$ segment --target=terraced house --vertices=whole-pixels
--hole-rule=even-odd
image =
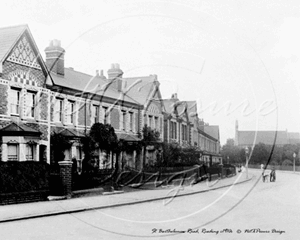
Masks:
[[[222,162],[220,151],[220,141],[219,126],[211,126],[210,127],[208,123],[204,123],[203,119],[198,119],[197,109],[197,105],[196,101],[180,101],[175,92],[170,99],[164,99],[163,102],[165,107],[164,118],[164,141],[170,143],[175,143],[183,147],[187,147],[192,146],[199,150],[199,159],[203,162],[207,164],[219,163]]]
[[[31,160],[50,161],[50,146],[49,142],[50,136],[50,101],[51,91],[46,88],[46,82],[49,75],[47,68],[40,54],[28,27],[26,26],[18,26],[0,29],[0,95],[1,99],[0,104],[0,115],[1,155],[2,161],[8,161],[13,160],[20,161]]]
[[[52,83],[48,82],[48,88],[52,90],[51,103],[51,131],[64,134],[74,140],[72,148],[66,152],[65,157],[66,161],[72,158],[79,160],[79,166],[83,156],[79,139],[90,129],[93,124],[98,122],[111,124],[115,131],[119,139],[129,142],[135,142],[140,141],[138,135],[145,123],[157,129],[162,129],[162,107],[159,100],[160,96],[159,85],[156,74],[144,77],[128,78],[123,78],[123,72],[120,68],[119,64],[112,64],[107,73],[107,77],[103,75],[103,70],[97,70],[95,76],[93,76],[77,71],[72,68],[65,68],[64,63],[65,51],[61,46],[59,40],[53,40],[45,50],[46,54],[46,64],[50,70]],[[127,150],[124,154],[124,160],[129,167],[139,168],[141,163],[140,160],[141,156],[139,152]],[[99,153],[100,167],[105,165],[102,164],[101,152]],[[113,163],[113,156],[109,154],[110,162]],[[153,119],[154,124],[149,123],[148,119]]]
[[[50,139],[51,134],[58,133],[69,139],[72,144],[70,148],[65,151],[65,160],[76,159],[79,171],[84,157],[80,139],[84,137],[94,123],[108,123],[114,128],[118,138],[131,144],[141,141],[139,133],[145,125],[160,132],[161,140],[169,143],[175,142],[182,146],[196,146],[211,162],[219,159],[219,135],[218,128],[210,132],[208,126],[201,126],[197,113],[197,106],[195,101],[186,101],[180,102],[175,94],[169,99],[162,100],[158,79],[156,75],[126,78],[118,63],[112,64],[106,75],[100,70],[96,70],[94,75],[90,75],[65,66],[65,59],[68,55],[59,40],[52,40],[45,50],[45,60],[44,62],[27,25],[22,25],[0,29],[0,95],[1,99],[0,110],[1,161],[24,161],[29,160],[51,162]],[[143,164],[141,158],[143,153],[129,149],[122,154],[123,163],[132,168],[141,168]],[[114,155],[99,150],[96,156],[99,162],[99,168],[111,168],[116,159]],[[146,163],[154,163],[156,154],[151,146],[146,149]]]

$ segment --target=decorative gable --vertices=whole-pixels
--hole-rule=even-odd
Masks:
[[[149,113],[160,114],[161,114],[161,110],[159,106],[158,106],[152,102],[149,106],[147,110]]]
[[[34,75],[29,72],[28,72],[21,70],[16,70],[10,73],[9,73],[8,77],[11,81],[16,83],[25,84],[33,86],[37,86],[38,85],[37,83],[38,81]]]
[[[8,61],[34,68],[39,69],[41,69],[41,67],[37,61],[37,57],[31,46],[31,45],[28,40],[26,35],[24,33],[23,35],[18,42],[14,47],[12,51],[8,57],[7,60]]]

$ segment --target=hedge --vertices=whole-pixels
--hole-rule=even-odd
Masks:
[[[50,169],[48,164],[43,162],[25,161],[19,162],[0,162],[0,194],[7,193],[17,193],[35,191],[45,191],[49,190],[49,171]]]

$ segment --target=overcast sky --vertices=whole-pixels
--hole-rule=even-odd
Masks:
[[[277,130],[300,131],[299,81],[300,73],[299,63],[300,55],[300,1],[266,1],[235,1],[225,0],[193,1],[189,0],[157,1],[141,1],[129,0],[125,1],[99,0],[92,1],[56,0],[47,1],[29,0],[10,0],[1,6],[0,27],[22,24],[28,24],[42,55],[50,40],[59,39],[66,51],[65,66],[93,75],[102,68],[106,73],[112,63],[119,63],[126,77],[145,76],[156,73],[160,82],[163,98],[168,98],[177,91],[180,100],[197,100],[199,117],[211,125],[219,125],[222,145],[229,138],[234,138],[235,121],[238,120],[240,130]]]

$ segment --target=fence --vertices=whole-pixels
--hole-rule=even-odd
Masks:
[[[0,162],[0,204],[5,204],[26,202],[44,200],[46,199],[49,193],[49,174],[50,170],[48,164],[41,162],[28,161],[20,162],[14,162]]]
[[[268,165],[268,167],[266,168],[270,169],[274,166],[275,168],[275,170],[292,171],[294,170],[293,166],[288,166],[276,165]],[[254,164],[249,164],[248,167],[250,168],[259,169],[262,167],[258,164],[256,165]],[[296,171],[300,172],[300,166],[295,166],[295,172]]]

